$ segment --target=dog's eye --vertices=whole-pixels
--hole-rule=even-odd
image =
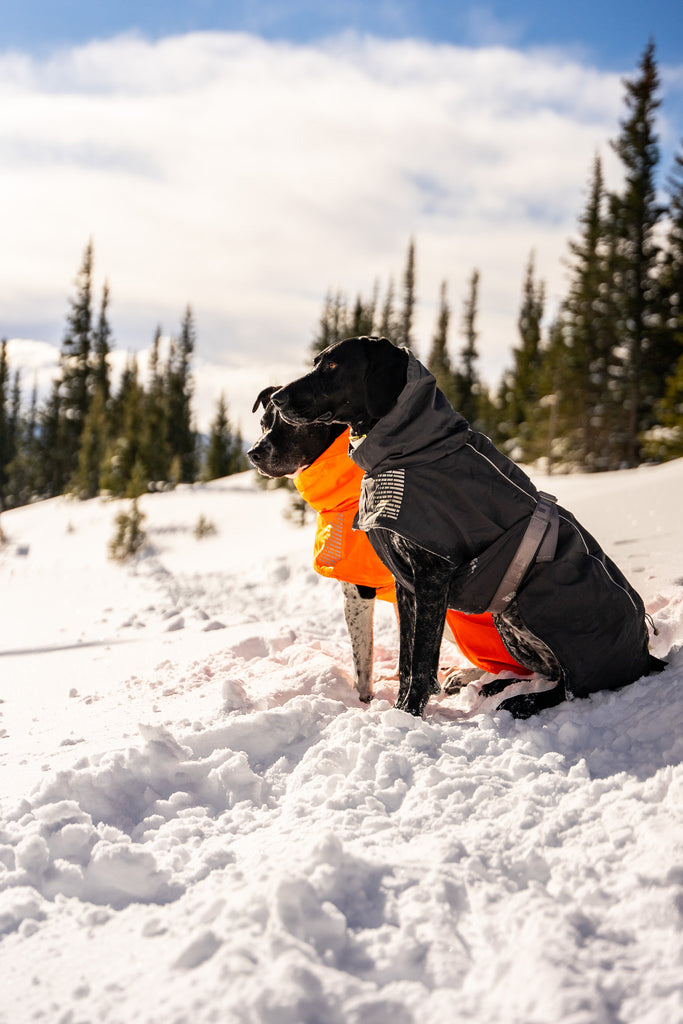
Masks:
[[[333,361],[331,361],[326,364],[326,370],[334,370],[337,368],[338,364]]]

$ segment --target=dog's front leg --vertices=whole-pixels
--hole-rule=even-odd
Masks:
[[[417,716],[421,715],[431,695],[440,692],[437,676],[441,641],[444,627],[447,604],[447,571],[438,560],[433,565],[420,567],[421,571],[415,577],[415,594],[405,592],[399,600],[399,586],[396,587],[400,621],[399,691],[396,706]]]
[[[397,707],[402,708],[407,698],[411,685],[415,618],[415,595],[396,580],[395,587],[399,625],[399,688],[396,703]]]
[[[360,700],[366,703],[372,699],[373,649],[373,624],[375,591],[371,588],[353,584],[345,581],[341,581],[344,603],[344,614],[351,643],[355,681],[355,686],[358,691]]]

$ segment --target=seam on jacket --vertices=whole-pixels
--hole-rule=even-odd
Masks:
[[[575,530],[581,540],[587,555],[595,561],[602,569],[612,584],[618,589],[625,593],[633,606],[637,613],[639,610],[632,596],[627,589],[616,580],[614,578],[609,571],[606,565],[589,550],[581,531],[575,523],[560,513],[560,518]]]
[[[475,454],[489,463],[490,466],[510,484],[518,490],[533,503],[536,499],[519,485],[510,477],[505,474],[494,462],[481,452],[470,442],[466,442],[465,447],[469,447]]]

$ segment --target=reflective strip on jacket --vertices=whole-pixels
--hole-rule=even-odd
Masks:
[[[352,528],[357,511],[364,471],[348,457],[349,430],[339,436],[313,464],[295,477],[294,482],[301,496],[317,513],[313,568],[322,576],[374,588],[377,598],[396,603],[393,576],[374,551],[365,533]],[[447,615],[447,624],[459,649],[470,662],[485,671],[497,673],[508,670],[521,675],[529,674],[507,651],[489,614],[468,615],[449,608]]]

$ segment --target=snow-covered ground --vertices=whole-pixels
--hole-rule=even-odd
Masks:
[[[258,489],[251,474],[142,499],[152,548],[132,566],[122,567],[106,559],[118,503],[57,499],[2,515],[7,542],[0,554],[0,1020],[7,1022],[162,1024],[445,1024],[676,1024],[683,1010],[683,460],[663,466],[597,476],[536,479],[578,515],[639,588],[659,630],[652,651],[670,662],[661,675],[517,722],[503,712],[458,722],[455,698],[432,698],[422,721],[393,710],[397,633],[392,608],[380,604],[376,614],[377,701],[363,707],[350,686],[351,661],[338,586],[311,570],[312,524],[300,531],[281,515],[287,495]],[[193,532],[201,514],[216,524],[217,534],[198,541]],[[444,644],[444,664],[465,663]]]

